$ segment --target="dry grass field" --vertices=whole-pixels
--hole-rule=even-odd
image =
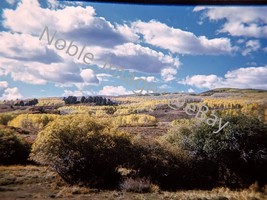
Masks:
[[[190,164],[192,161],[188,155],[175,145],[182,145],[178,142],[184,138],[175,137],[177,132],[189,134],[192,128],[197,121],[180,109],[175,110],[168,107],[167,97],[154,99],[150,97],[113,97],[113,101],[119,103],[115,106],[77,105],[64,105],[59,99],[42,99],[40,105],[24,107],[11,107],[2,102],[0,109],[0,127],[1,135],[0,147],[4,153],[2,153],[3,159],[9,159],[8,154],[15,156],[14,160],[8,161],[0,167],[0,200],[27,199],[90,199],[94,200],[104,199],[117,200],[121,199],[130,200],[154,200],[158,199],[167,200],[260,200],[267,199],[267,186],[259,185],[256,181],[245,187],[239,187],[217,186],[204,189],[206,183],[196,182],[197,187],[182,188],[186,184],[181,183],[181,188],[169,189],[162,188],[157,183],[157,179],[161,182],[164,178],[165,168],[171,170],[176,169],[189,174],[192,180],[203,172],[198,172],[197,165],[186,165],[185,169],[181,168],[175,164],[165,164],[174,162],[170,158],[179,159]],[[57,154],[49,150],[56,145],[50,138],[54,130],[58,134],[66,133],[66,137],[76,137],[76,127],[70,127],[74,124],[78,128],[77,135],[89,128],[85,123],[91,123],[89,129],[104,131],[111,130],[115,138],[109,145],[109,137],[96,139],[102,142],[95,150],[100,153],[96,155],[95,160],[98,155],[103,154],[105,159],[105,155],[112,156],[110,152],[116,145],[116,140],[120,140],[126,144],[120,144],[122,149],[115,149],[114,153],[121,153],[117,158],[127,153],[123,145],[127,144],[128,138],[133,136],[133,148],[140,148],[136,151],[144,151],[140,159],[147,163],[147,167],[151,167],[151,173],[156,181],[148,182],[136,182],[130,183],[129,190],[120,186],[108,189],[76,183],[64,180],[59,174],[47,166],[57,158]],[[190,99],[197,98],[201,100],[195,104],[205,103],[211,111],[215,111],[223,117],[228,115],[235,116],[243,115],[253,117],[266,124],[267,116],[266,92],[248,91],[242,91],[238,92],[229,90],[231,92],[221,91],[211,91],[195,96],[186,96]],[[20,154],[11,154],[18,149],[9,149],[19,141],[24,141],[23,145],[35,145],[32,151],[38,159],[21,163],[15,160]],[[226,185],[237,175],[225,172]],[[188,182],[187,175],[177,175],[174,170],[169,172],[177,176],[186,176],[184,180]],[[136,154],[129,154],[130,160],[139,160],[133,156]],[[146,166],[136,164],[137,166],[144,169],[147,174]],[[186,170],[186,167],[196,168],[190,175],[190,169]],[[77,142],[70,138],[69,148],[73,148],[71,142]],[[47,164],[42,155],[46,159],[53,158]],[[113,162],[112,157],[103,163]],[[41,138],[43,134],[47,134],[47,138]],[[79,155],[74,153],[66,156],[74,156]],[[215,147],[211,146],[217,152],[217,143]],[[44,146],[49,143],[53,146]],[[181,98],[178,93],[176,98]],[[64,124],[64,120],[70,121]],[[92,144],[88,139],[88,145]],[[41,161],[38,165],[36,160]],[[105,130],[105,126],[110,127]],[[148,186],[148,191],[144,188]],[[202,129],[208,131],[210,129]],[[19,146],[15,148],[23,148]],[[173,152],[168,154],[165,152]],[[199,170],[203,170],[200,166]]]
[[[101,190],[69,185],[63,182],[57,174],[45,167],[27,165],[29,166],[0,166],[0,194],[1,200],[6,200],[23,199],[32,200],[39,199],[37,200],[48,199],[84,199],[101,200],[99,199],[116,200],[122,199],[129,200],[153,200],[157,199],[162,200],[224,200],[261,200],[267,199],[267,188],[264,190],[260,190],[257,185],[253,185],[248,189],[232,191],[226,188],[218,188],[208,191],[199,190],[179,191],[174,192],[162,191],[155,191],[151,193],[140,194],[116,190],[112,191],[106,190]]]

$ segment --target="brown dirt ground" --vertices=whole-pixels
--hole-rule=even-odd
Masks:
[[[153,116],[156,117],[159,122],[170,122],[176,119],[182,119],[189,118],[191,117],[187,115],[184,111],[176,110],[174,110],[169,108],[167,109],[159,109],[152,111],[154,112],[149,112],[148,114]]]
[[[66,199],[95,200],[101,200],[105,199],[110,200],[180,200],[262,200],[267,199],[267,188],[264,190],[259,190],[255,185],[246,190],[236,191],[232,191],[226,188],[217,188],[211,191],[196,190],[172,192],[160,191],[143,194],[120,191],[115,191],[101,190],[75,186],[70,186],[64,183],[57,174],[45,167],[32,166],[28,165],[29,166],[0,166],[0,200],[12,200],[19,199],[34,200],[55,199],[68,200]]]

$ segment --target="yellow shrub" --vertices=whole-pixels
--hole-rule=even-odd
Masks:
[[[265,115],[265,110],[267,107],[267,102],[262,99],[258,97],[252,98],[244,97],[242,98],[220,98],[222,99],[214,98],[206,98],[204,99],[204,103],[211,109],[219,110],[219,112],[223,115],[233,115],[235,116],[243,114],[254,117],[266,122]]]
[[[95,116],[106,116],[107,114],[107,109],[112,107],[108,106],[63,106],[65,107],[61,107],[57,110],[59,110],[61,114],[85,114]]]
[[[51,121],[52,121],[58,117],[58,115],[52,114],[22,114],[20,115],[19,115],[8,123],[9,126],[17,127],[22,128],[38,130],[42,129]]]
[[[198,119],[193,118],[191,119],[177,119],[172,121],[171,124],[173,126],[191,126],[193,124],[198,123]]]
[[[156,125],[157,121],[155,117],[153,116],[148,115],[144,114],[130,114],[132,115],[120,116],[115,117],[112,119],[112,123],[116,126],[152,126]]]
[[[5,125],[7,125],[9,121],[10,121],[16,117],[16,114],[5,113],[1,113],[0,116],[0,124]]]
[[[116,115],[126,115],[130,114],[130,112],[129,108],[120,108],[122,109],[117,109],[117,111],[113,114]]]
[[[98,117],[107,116],[107,114],[105,110],[96,110],[94,116]]]
[[[125,163],[128,163],[129,158],[132,158],[128,154],[132,154],[132,146],[129,134],[128,135],[113,129],[107,125],[98,122],[93,118],[87,115],[66,115],[58,118],[47,125],[45,129],[39,132],[36,140],[32,148],[31,158],[35,161],[50,166],[57,171],[64,180],[72,184],[81,183],[85,185],[94,187],[99,186],[104,186],[117,185],[120,177],[116,169]]]
[[[36,105],[41,106],[64,106],[65,104],[65,103],[62,99],[54,98],[43,98],[45,99],[40,99],[38,100],[38,104]]]

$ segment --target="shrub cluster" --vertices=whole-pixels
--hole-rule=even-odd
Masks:
[[[152,126],[156,125],[157,121],[155,117],[150,115],[144,114],[129,114],[131,115],[118,116],[113,118],[112,121],[113,125],[118,126]]]
[[[213,169],[218,174],[214,177],[214,182],[231,187],[245,187],[256,181],[263,184],[267,182],[267,176],[264,172],[267,167],[267,128],[264,123],[255,118],[242,115],[240,116],[227,116],[223,119],[231,124],[218,133],[213,133],[217,129],[204,123],[197,126],[188,125],[190,126],[179,125],[173,128],[168,135],[163,138],[176,147],[181,148],[187,151],[192,155],[201,159],[208,163],[212,163]]]
[[[0,164],[2,165],[19,164],[23,164],[27,163],[27,160],[30,153],[30,145],[23,140],[19,135],[19,134],[14,131],[10,129],[6,129],[2,128],[0,130]]]
[[[52,121],[58,117],[58,115],[54,114],[21,114],[19,115],[8,123],[9,126],[17,127],[22,128],[29,129],[33,130],[38,131],[42,129],[51,121]]]
[[[38,104],[36,105],[41,106],[64,106],[65,104],[65,102],[60,98],[41,98],[38,100]]]
[[[8,122],[15,118],[17,115],[16,114],[6,113],[1,113],[0,116],[0,124],[3,125],[8,125]]]
[[[193,125],[182,120],[179,126],[178,120],[170,132],[159,141],[132,138],[125,134],[119,132],[107,125],[99,122],[87,115],[69,115],[60,117],[48,124],[46,128],[38,134],[38,138],[34,144],[31,157],[37,162],[51,166],[68,182],[74,184],[81,184],[100,187],[118,187],[121,182],[123,187],[139,191],[138,187],[141,187],[140,192],[149,186],[140,180],[149,180],[164,189],[175,189],[210,188],[220,185],[234,187],[244,187],[256,181],[262,184],[267,183],[267,176],[265,172],[267,165],[267,138],[266,125],[256,119],[244,116],[235,116],[224,118],[231,124],[217,134],[212,133],[216,128],[202,124]],[[117,169],[124,168],[137,172],[125,179]]]
[[[116,169],[118,166],[126,163],[128,158],[127,152],[131,152],[130,148],[131,144],[129,137],[126,135],[115,131],[106,125],[103,125],[97,122],[89,116],[83,115],[71,115],[61,117],[50,123],[46,129],[40,132],[36,141],[33,146],[32,157],[35,161],[44,164],[49,165],[58,172],[61,177],[68,182],[74,184],[80,183],[93,186],[102,187],[111,187],[119,181],[120,176]]]

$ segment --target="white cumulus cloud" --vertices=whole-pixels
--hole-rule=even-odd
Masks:
[[[6,81],[0,81],[0,91],[3,89],[8,87],[8,82]]]
[[[12,88],[8,87],[9,85],[7,81],[0,81],[0,100],[13,100],[21,98],[22,96],[19,91],[17,87]]]
[[[94,83],[98,83],[99,81],[94,73],[95,72],[91,69],[85,69],[83,70],[82,70],[80,74],[84,81],[85,82]]]
[[[62,86],[68,85],[75,85],[79,90],[88,85],[98,83],[98,77],[91,76],[89,71],[83,72],[85,64],[76,57],[72,57],[66,54],[66,48],[62,50],[56,49],[54,44],[57,39],[64,39],[68,45],[71,41],[81,49],[85,45],[87,50],[94,54],[94,59],[92,63],[101,67],[107,61],[113,65],[120,66],[125,69],[131,69],[143,72],[156,73],[160,73],[161,69],[171,66],[171,67],[178,68],[180,64],[179,58],[164,54],[160,51],[156,51],[138,44],[139,40],[139,35],[132,28],[126,24],[113,24],[101,16],[97,16],[94,8],[90,6],[83,7],[79,6],[65,5],[61,7],[53,0],[49,1],[50,8],[42,8],[38,0],[22,0],[15,8],[4,8],[2,25],[9,31],[4,32],[0,32],[0,74],[6,76],[10,75],[14,81],[20,81],[32,84],[44,84],[51,83]],[[52,44],[48,45],[46,39],[38,40],[46,25],[48,27],[50,38],[55,31],[57,31],[55,38]],[[18,19],[28,19],[26,20],[16,20]],[[87,68],[92,65],[86,65]]]
[[[195,91],[191,88],[189,88],[188,91],[188,93],[194,93]]]
[[[194,10],[195,12],[204,11],[204,17],[208,17],[212,21],[224,20],[225,21],[221,29],[219,29],[219,32],[228,33],[233,36],[242,36],[260,38],[267,38],[267,6],[262,6],[247,7],[249,6],[241,7],[235,6],[231,7],[229,6],[225,7],[221,6],[219,7],[196,7]]]
[[[80,90],[71,91],[73,90],[64,90],[64,92],[62,96],[86,96],[90,95],[88,96],[92,95],[92,92],[88,91]]]
[[[142,76],[140,77],[135,77],[134,80],[137,80],[142,79],[148,82],[157,82],[157,81],[156,77],[152,76],[146,76],[148,77]]]
[[[15,2],[15,0],[6,0],[7,3],[11,5],[13,5]]]
[[[245,49],[242,51],[242,55],[245,56],[249,55],[250,53],[255,51],[259,50],[261,46],[259,40],[250,40],[246,42]]]
[[[205,55],[210,55],[227,54],[231,53],[237,49],[231,46],[231,41],[227,38],[217,38],[209,39],[205,36],[200,36],[198,37],[191,32],[181,30],[181,29],[170,27],[163,23],[154,20],[150,20],[152,21],[146,22],[138,21],[133,23],[132,26],[135,31],[143,36],[146,43],[168,50],[174,53],[184,54]]]
[[[19,91],[17,87],[13,87],[15,88],[9,88],[5,89],[3,94],[1,98],[0,96],[0,100],[14,100],[22,98],[22,96]]]
[[[177,74],[177,70],[173,68],[169,68],[171,67],[167,68],[166,68],[161,71],[161,76],[163,80],[167,82],[171,81],[175,79],[175,75]]]
[[[206,88],[210,89],[219,88],[229,87],[234,88],[244,88],[263,89],[267,90],[267,66],[263,66],[261,67],[257,67],[239,68],[235,70],[229,71],[223,76],[225,77],[220,77],[216,75],[198,75],[188,76],[184,79],[181,81],[178,82],[185,85],[187,85],[194,86],[198,88]]]
[[[156,51],[151,49],[147,47],[144,47],[138,44],[130,43],[124,43],[126,44],[116,46],[112,51],[110,50],[103,51],[100,55],[101,55],[100,60],[105,60],[109,63],[113,65],[119,66],[125,69],[133,69],[144,72],[153,73],[159,73],[161,69],[162,69],[168,66],[172,66],[179,69],[180,62],[178,57],[173,57],[169,55],[165,55],[161,52]]]
[[[133,92],[127,90],[125,87],[121,86],[104,86],[103,89],[98,92],[99,95],[112,96],[117,96],[122,95],[133,94]]]
[[[74,39],[84,44],[92,45],[93,44],[100,46],[111,47],[125,42],[136,41],[139,37],[133,33],[125,26],[119,26],[118,28],[102,17],[96,17],[95,9],[90,6],[83,7],[79,6],[67,6],[60,9],[48,9],[42,8],[37,0],[23,0],[18,5],[16,9],[4,9],[3,14],[4,19],[3,24],[5,27],[15,32],[37,35],[41,33],[45,26],[48,26],[54,29],[59,30],[69,39]],[[16,20],[18,19],[27,19],[25,20]]]

